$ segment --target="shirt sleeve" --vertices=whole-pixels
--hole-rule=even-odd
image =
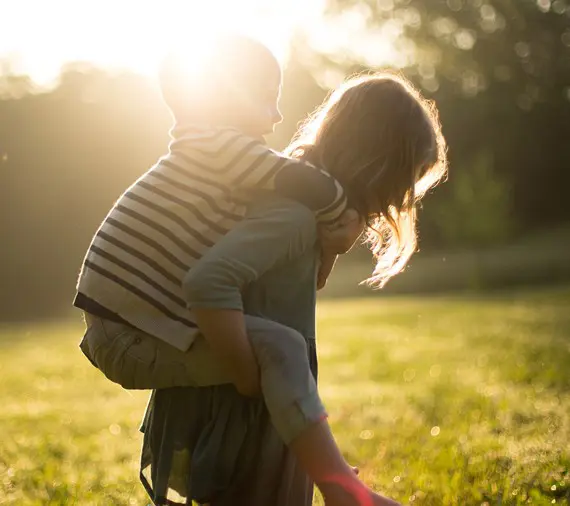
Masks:
[[[274,191],[279,195],[296,201],[307,207],[315,214],[317,221],[328,223],[336,221],[348,206],[345,192],[340,183],[325,171],[305,162],[287,157],[269,148],[260,140],[249,137],[234,129],[220,129],[212,132],[211,137],[203,136],[203,138],[193,137],[200,142],[185,143],[184,138],[171,144],[171,149],[175,152],[182,153],[186,147],[200,151],[208,158],[208,171],[215,176],[217,184],[222,184],[232,191],[265,190]]]
[[[183,282],[183,291],[189,308],[211,308],[243,310],[242,291],[245,286],[259,278],[264,273],[284,262],[298,257],[310,248],[314,248],[316,241],[316,224],[314,216],[306,207],[293,202],[280,201],[276,203],[263,202],[249,213],[246,219],[241,222],[212,247],[187,274]]]

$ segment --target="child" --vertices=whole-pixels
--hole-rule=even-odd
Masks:
[[[344,186],[354,205],[368,224],[368,240],[378,263],[370,282],[381,285],[403,267],[416,247],[416,208],[418,200],[445,176],[447,166],[445,148],[435,107],[427,101],[405,80],[386,74],[378,74],[349,80],[330,96],[318,113],[304,126],[288,151],[292,156],[322,164]],[[248,403],[216,387],[156,390],[146,418],[142,470],[152,483],[150,490],[159,504],[187,504],[192,498],[213,504],[290,505],[308,506],[311,498],[302,495],[302,482],[296,489],[278,486],[294,480],[294,472],[284,464],[280,447],[264,437],[268,424],[249,410]],[[185,297],[194,308],[207,339],[221,332],[226,310],[240,303],[242,285],[255,279],[250,306],[304,332],[310,345],[313,369],[316,373],[316,359],[310,319],[314,320],[314,298],[306,286],[299,290],[279,277],[278,262],[289,260],[293,266],[283,263],[287,273],[300,273],[299,260],[310,266],[314,239],[306,216],[276,216],[271,211],[251,215],[241,228],[229,234],[207,253],[185,279]],[[350,470],[334,442],[326,418],[305,428],[290,444],[292,452],[323,493],[326,506],[386,505],[394,503],[368,490]],[[305,242],[300,244],[293,228],[309,229]],[[167,502],[170,491],[177,491],[182,498],[173,493],[173,502]],[[282,307],[271,306],[272,296]],[[170,478],[189,477],[183,483]]]
[[[209,68],[202,69],[204,77],[196,76],[190,83],[170,60],[163,70],[161,82],[164,97],[175,118],[170,152],[128,189],[116,203],[98,230],[88,250],[79,279],[74,305],[90,315],[115,323],[130,325],[184,352],[190,348],[199,331],[182,293],[182,279],[203,254],[242,218],[247,203],[254,191],[270,190],[295,199],[314,210],[317,218],[323,224],[332,222],[354,224],[355,211],[345,213],[346,199],[341,187],[329,175],[306,164],[277,154],[263,145],[259,138],[272,131],[281,118],[277,105],[281,81],[281,71],[273,55],[261,44],[243,37],[232,36],[219,39],[213,48]],[[250,395],[260,388],[249,343],[240,343],[244,350],[226,364],[239,391]],[[332,232],[328,234],[331,256],[349,248],[355,237],[347,241]],[[131,384],[130,387],[148,388],[149,384]],[[90,357],[100,367],[105,368],[96,357]],[[156,387],[165,385],[150,382]]]

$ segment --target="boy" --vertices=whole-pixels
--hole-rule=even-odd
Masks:
[[[176,364],[200,361],[202,343],[193,345],[200,331],[182,291],[182,280],[206,251],[243,218],[247,205],[258,191],[272,191],[300,202],[312,209],[321,224],[337,224],[324,230],[323,242],[329,245],[323,267],[330,272],[335,255],[347,250],[359,234],[360,224],[353,211],[346,211],[346,198],[340,185],[324,172],[306,164],[280,155],[267,148],[260,139],[282,120],[277,104],[281,85],[281,68],[271,52],[261,44],[239,35],[217,38],[199,73],[187,78],[175,58],[168,59],[161,70],[161,90],[175,120],[169,153],[125,191],[108,214],[95,235],[86,255],[79,279],[74,305],[85,312],[88,329],[81,347],[87,357],[111,379],[128,388],[158,388],[231,380],[244,395],[255,395],[259,390],[259,371],[252,349],[245,335],[208,343],[221,363],[192,368],[194,377],[185,379]],[[247,316],[248,331],[272,332],[272,322]],[[155,363],[158,353],[164,360]]]

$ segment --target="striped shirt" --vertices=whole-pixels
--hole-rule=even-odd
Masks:
[[[92,306],[85,304],[86,299],[124,321],[184,351],[190,347],[197,334],[197,327],[182,290],[182,282],[186,274],[217,241],[243,219],[247,204],[254,198],[255,190],[269,190],[302,203],[315,212],[317,220],[327,222],[336,220],[346,207],[346,199],[340,184],[326,173],[308,164],[286,157],[271,150],[260,141],[246,136],[232,128],[190,128],[178,133],[171,143],[169,152],[124,192],[111,209],[95,234],[86,254],[79,277],[74,305],[88,311]]]

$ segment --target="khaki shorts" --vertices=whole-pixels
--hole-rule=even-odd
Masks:
[[[199,335],[187,352],[183,352],[155,337],[129,326],[86,314],[87,329],[80,346],[87,358],[111,380],[127,389],[157,389],[175,387],[203,387],[231,383],[230,376],[222,368],[203,336]],[[245,315],[246,329],[260,369],[262,394],[274,425],[285,442],[289,443],[310,425],[327,415],[318,393],[316,383],[309,365],[307,344],[304,337],[293,329],[266,319]]]
[[[184,352],[146,333],[127,325],[100,318],[86,313],[85,315],[87,330],[80,344],[81,349],[88,359],[112,381],[128,389],[146,389],[167,388],[175,386],[207,386],[230,383],[230,379],[214,358],[208,344],[202,335],[198,336],[189,351]]]

